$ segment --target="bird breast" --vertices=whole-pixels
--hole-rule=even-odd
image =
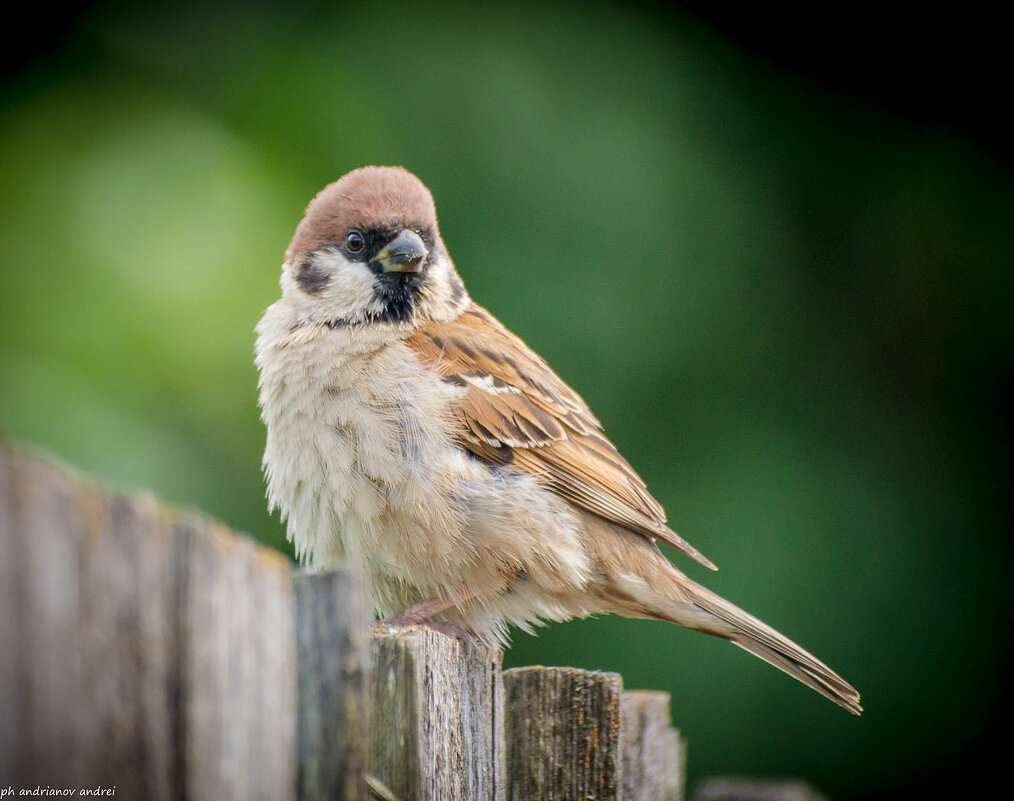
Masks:
[[[330,330],[327,326],[307,325],[291,328],[272,324],[270,309],[258,329],[257,362],[260,369],[260,402],[268,433],[264,459],[270,505],[280,508],[299,558],[323,566],[350,556],[418,548],[418,544],[390,542],[400,532],[396,512],[399,508],[420,519],[455,516],[445,500],[440,469],[451,443],[446,422],[447,390],[436,377],[429,375],[397,337],[381,337],[375,329]],[[387,539],[379,544],[370,539],[382,527]]]
[[[554,590],[582,585],[589,576],[588,558],[580,541],[578,519],[569,505],[539,484],[533,477],[510,468],[493,467],[468,455],[455,441],[451,408],[462,389],[446,382],[418,359],[399,337],[377,327],[335,330],[324,326],[291,326],[273,306],[258,325],[257,364],[260,371],[260,402],[267,433],[264,461],[270,507],[280,509],[299,559],[324,568],[348,562],[366,567],[377,608],[388,615],[420,600],[447,593],[499,594],[518,574]]]

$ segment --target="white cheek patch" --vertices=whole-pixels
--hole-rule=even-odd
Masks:
[[[351,320],[360,319],[370,312],[376,312],[381,304],[375,293],[374,286],[376,277],[365,263],[349,261],[338,252],[321,251],[314,254],[307,263],[287,264],[283,278],[283,293],[291,296],[316,319],[336,320],[341,319]]]
[[[339,254],[323,253],[317,256],[317,261],[320,267],[328,271],[329,281],[321,293],[321,297],[334,307],[359,312],[375,300],[374,284],[376,277],[364,262],[350,262]]]

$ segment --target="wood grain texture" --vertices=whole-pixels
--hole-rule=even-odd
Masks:
[[[11,577],[0,585],[1,605],[15,610],[14,619],[2,627],[3,650],[11,655],[4,679],[17,727],[9,753],[13,785],[62,787],[115,786],[119,794],[156,799],[179,797],[174,783],[173,698],[167,690],[174,685],[173,665],[165,654],[172,650],[170,606],[163,591],[169,584],[171,536],[150,498],[126,498],[103,493],[68,469],[36,453],[0,448],[6,487],[0,518],[7,520],[4,551]]]
[[[623,801],[685,801],[686,746],[678,731],[671,726],[669,693],[654,691],[625,691],[621,700],[621,729],[623,768],[622,773]]]
[[[179,602],[181,712],[187,798],[278,800],[293,796],[295,771],[296,657],[290,563],[281,554],[262,547],[246,537],[238,537],[222,525],[193,516],[174,525],[177,547],[176,596]]]
[[[692,797],[692,801],[828,801],[827,797],[807,782],[798,779],[786,778],[710,777],[698,783]]]
[[[546,798],[561,801],[582,801],[591,798],[603,801],[620,798],[622,765],[620,741],[622,679],[619,674],[563,668],[526,667],[504,671],[506,705],[505,721],[507,754],[507,797],[512,801],[541,801]]]
[[[356,801],[367,797],[364,781],[369,749],[368,663],[369,659],[368,620],[361,582],[354,571],[345,570],[313,573],[300,571],[293,578],[296,608],[299,712],[297,750],[298,769],[297,796],[302,801]]]
[[[294,797],[295,655],[290,569],[287,559],[196,515],[183,517],[144,495],[128,496],[102,491],[72,471],[32,451],[0,446],[0,533],[4,562],[0,599],[0,699],[11,712],[0,717],[0,780],[19,787],[114,788],[118,797],[154,799],[288,799]]]
[[[0,785],[7,786],[12,785],[17,775],[16,768],[19,749],[18,743],[23,726],[20,716],[22,705],[18,702],[19,620],[21,603],[19,595],[20,585],[16,579],[19,560],[16,549],[21,539],[15,535],[16,520],[14,463],[10,454],[0,442],[0,640],[0,709],[3,713],[0,717]]]
[[[504,801],[503,692],[500,651],[489,652],[479,644],[467,644],[424,627],[412,627],[374,633],[372,645],[373,675],[371,738],[371,771],[402,801]]]

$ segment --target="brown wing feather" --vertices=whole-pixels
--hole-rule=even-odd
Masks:
[[[714,570],[713,564],[666,526],[664,509],[647,490],[643,481],[601,432],[601,426],[580,396],[558,377],[529,347],[482,308],[473,303],[455,322],[424,324],[406,343],[449,382],[466,389],[455,409],[462,447],[492,464],[512,464],[533,474],[563,498],[606,519],[673,546]]]

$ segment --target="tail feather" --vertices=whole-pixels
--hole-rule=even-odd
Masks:
[[[683,574],[654,546],[639,535],[586,512],[584,519],[586,534],[601,575],[609,578],[596,586],[598,597],[587,607],[595,611],[618,613],[625,616],[665,620],[730,641],[787,673],[854,714],[862,713],[859,693],[845,680],[822,662],[771,627]]]
[[[763,622],[721,597],[693,581],[684,577],[681,583],[685,589],[690,591],[690,601],[694,606],[717,619],[722,625],[712,627],[699,622],[694,628],[728,640],[782,670],[854,714],[859,715],[862,711],[859,692],[834,671],[814,656]]]

